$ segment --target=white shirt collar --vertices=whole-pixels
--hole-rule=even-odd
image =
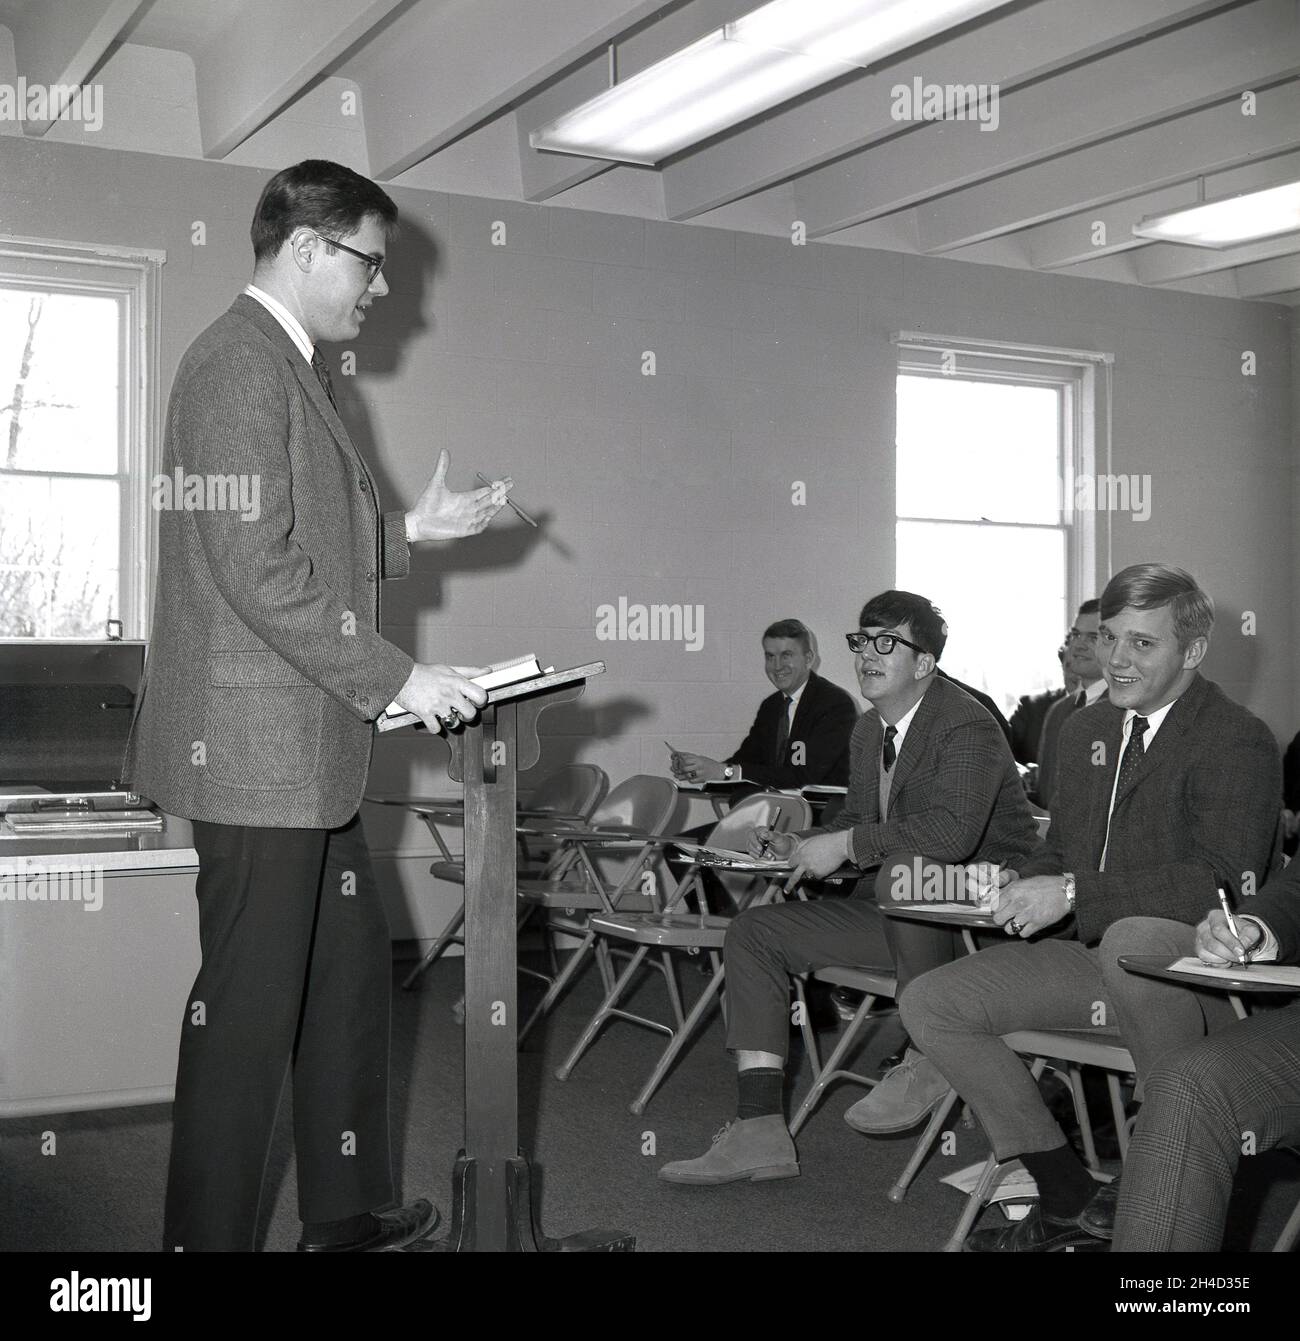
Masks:
[[[904,739],[915,715],[924,697],[924,694],[913,706],[895,725],[894,746],[897,754],[901,754]],[[882,720],[882,729],[886,729],[890,725]]]
[[[788,713],[792,704],[796,712],[799,702],[805,689],[806,689],[809,681],[805,679],[798,689],[784,696],[791,701],[787,708]]]
[[[285,306],[272,296],[249,282],[242,292],[260,303],[271,313],[294,342],[308,363],[312,362],[314,351],[314,345],[301,325]]]
[[[1151,744],[1171,708],[1179,700],[1175,699],[1145,717],[1148,725],[1143,741],[1143,748],[1144,752],[1150,749]],[[1131,735],[1132,722],[1137,715],[1134,709],[1127,709],[1125,713],[1122,731],[1122,739],[1125,744]]]
[[[1102,696],[1106,694],[1108,687],[1104,675],[1085,688],[1085,698],[1083,706],[1090,706],[1099,701]]]

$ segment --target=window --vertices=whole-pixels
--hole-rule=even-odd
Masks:
[[[1078,480],[1091,474],[1094,456],[1095,364],[1105,362],[1107,355],[972,345],[915,335],[895,337],[900,350],[897,396],[896,585],[928,596],[945,613],[950,635],[941,664],[950,675],[990,694],[1009,716],[1020,696],[1062,686],[1058,651],[1079,602],[1097,594],[1093,511],[1075,505]]]
[[[118,621],[126,638],[143,637],[147,600],[149,548],[148,445],[155,435],[157,375],[149,332],[156,329],[157,271],[162,257],[44,242],[0,238],[0,637],[31,639],[103,639],[110,620]]]

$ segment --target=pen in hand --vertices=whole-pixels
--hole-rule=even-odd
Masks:
[[[1239,927],[1230,908],[1224,891],[1221,887],[1217,892],[1219,901],[1230,930],[1235,938],[1243,945],[1239,960],[1240,965],[1246,965],[1248,961],[1245,952]]]
[[[507,495],[505,502],[519,518],[535,529],[539,529],[539,524],[518,506]],[[476,472],[477,478],[485,484],[490,485],[494,483],[480,472]]]

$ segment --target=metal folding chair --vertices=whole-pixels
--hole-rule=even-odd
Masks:
[[[704,870],[712,869],[737,907],[743,909],[775,897],[786,875],[773,879],[710,868],[692,860],[673,893],[660,901],[658,910],[646,913],[618,911],[593,915],[590,921],[591,934],[613,941],[635,944],[637,948],[555,1074],[564,1081],[606,1023],[617,1018],[667,1034],[670,1040],[643,1087],[628,1108],[639,1115],[684,1047],[721,994],[724,972],[720,952],[732,917],[709,913],[703,884]],[[811,810],[803,797],[761,792],[738,803],[711,829],[707,845],[743,852],[754,829],[762,825],[791,833],[810,826]],[[626,1010],[619,1005],[648,956],[657,949],[667,985],[673,1022],[667,1023]],[[689,1012],[684,1015],[671,953],[683,950],[692,955],[707,951],[713,974]],[[699,913],[685,912],[686,901],[693,893],[699,901]]]
[[[621,906],[653,907],[653,898],[641,892],[641,880],[661,858],[661,839],[677,807],[677,791],[670,779],[649,775],[636,775],[615,787],[592,815],[586,827],[543,828],[529,825],[525,834],[556,841],[559,846],[543,877],[519,879],[517,890],[524,906],[520,926],[537,910],[548,913],[544,929],[548,935],[563,934],[580,938],[579,942],[520,1031],[521,1042],[538,1020],[551,1010],[587,963],[597,945],[588,921],[592,912],[612,913]],[[607,986],[613,974],[602,946],[596,958]]]
[[[1030,1069],[1035,1078],[1055,1062],[1065,1063],[1085,1152],[1085,1162],[1099,1181],[1110,1181],[1101,1171],[1083,1090],[1082,1067],[1090,1065],[1106,1070],[1111,1105],[1122,1159],[1128,1155],[1128,1127],[1118,1076],[1136,1072],[1131,1055],[1121,1044],[1096,1037],[1100,1031],[1081,1032],[1046,1030],[1042,1031],[1019,1031],[1003,1036],[1003,1041],[1015,1052],[1034,1059]],[[975,1188],[968,1194],[967,1203],[942,1251],[959,1252],[973,1225],[1012,1162],[1001,1163],[990,1152]],[[899,1202],[930,1152],[959,1096],[951,1089],[932,1116],[904,1170],[888,1194],[891,1201]]]
[[[851,1021],[845,1025],[835,1046],[824,1065],[820,1062],[815,1034],[812,1027],[802,978],[795,977],[796,1000],[802,1008],[799,1017],[806,1052],[813,1070],[813,1081],[789,1126],[790,1135],[794,1137],[820,1101],[826,1089],[837,1080],[842,1079],[871,1088],[878,1083],[878,1078],[844,1068],[841,1064],[859,1042],[865,1026],[877,1018],[870,1015],[880,997],[893,1000],[897,994],[897,982],[891,969],[860,968],[845,966],[829,966],[806,976],[816,981],[861,991],[865,994]]]
[[[548,773],[520,803],[516,813],[519,820],[541,819],[553,824],[584,824],[610,788],[606,771],[592,764],[570,764]],[[376,804],[400,805],[412,811],[424,822],[443,857],[431,865],[429,873],[437,879],[456,884],[464,884],[464,856],[453,856],[439,827],[444,824],[464,825],[464,810],[462,798],[367,797]],[[451,944],[465,944],[460,930],[465,918],[464,899],[420,961],[403,980],[402,987],[408,990]],[[527,842],[521,842],[521,860],[532,874],[550,854],[530,851]]]

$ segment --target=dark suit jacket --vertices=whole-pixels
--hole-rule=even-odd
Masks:
[[[813,783],[847,786],[849,775],[849,742],[858,714],[853,700],[845,690],[812,672],[797,705],[783,759],[775,759],[779,717],[784,707],[784,695],[777,691],[763,700],[748,734],[735,754],[724,762],[742,765],[744,779],[775,788],[795,788]],[[804,765],[792,763],[793,750],[802,741]]]
[[[123,775],[170,814],[224,824],[332,828],[347,822],[359,807],[371,751],[374,721],[410,675],[413,658],[378,635],[380,577],[404,577],[410,567],[402,513],[379,514],[375,482],[306,360],[274,317],[257,301],[241,294],[229,310],[195,340],[181,361],[169,401],[163,471],[202,475],[248,476],[259,481],[260,516],[250,521],[236,510],[165,510],[160,514],[158,582],[146,672]]]
[[[1267,924],[1279,942],[1278,962],[1286,964],[1300,964],[1300,861],[1293,859],[1286,869],[1275,875],[1256,897],[1233,901],[1238,911],[1259,918]]]
[[[1025,695],[1021,697],[1010,719],[1011,743],[1014,756],[1018,762],[1027,766],[1040,761],[1039,746],[1045,720],[1050,710],[1064,695],[1064,690],[1060,688],[1035,695]]]
[[[1001,730],[1009,745],[1012,743],[1012,728],[994,700],[988,695],[938,669],[937,677],[957,687],[982,706],[993,718]]]
[[[991,716],[956,685],[936,677],[922,697],[895,764],[887,815],[882,818],[879,809],[879,766],[883,737],[883,720],[872,710],[859,719],[851,740],[851,775],[846,806],[833,822],[814,833],[852,828],[854,864],[866,869],[878,866],[888,854],[911,853],[948,863],[984,860],[1012,866],[1027,857],[1037,843],[1037,830],[1008,744]],[[859,893],[873,891],[872,880],[860,882]]]
[[[1076,918],[1059,931],[1094,945],[1114,921],[1127,916],[1149,916],[1196,924],[1217,902],[1216,888],[1222,883],[1235,903],[1247,871],[1260,886],[1275,863],[1281,801],[1281,765],[1278,747],[1268,727],[1199,674],[1168,713],[1134,777],[1116,797],[1104,872],[1097,870],[1106,840],[1108,807],[1120,755],[1124,711],[1105,699],[1075,712],[1062,727],[1056,804],[1046,842],[1018,871],[1023,876],[1072,872],[1076,875]]]
[[[1045,809],[1050,810],[1056,794],[1060,733],[1065,721],[1079,709],[1075,695],[1066,695],[1054,702],[1046,715],[1038,744],[1038,756],[1039,768],[1037,794],[1037,801]]]

